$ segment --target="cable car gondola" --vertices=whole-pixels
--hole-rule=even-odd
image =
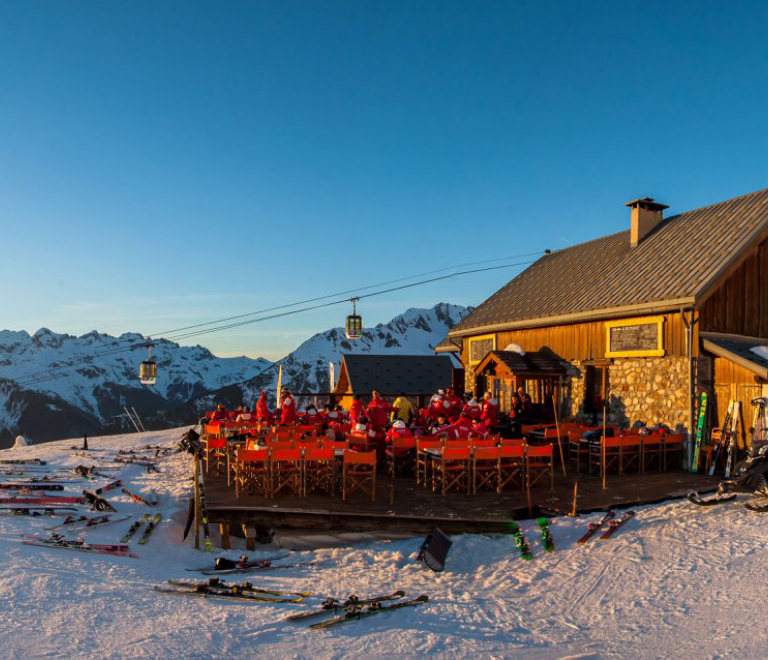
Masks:
[[[345,332],[345,338],[352,340],[356,340],[361,338],[363,330],[363,322],[361,316],[357,315],[356,306],[357,298],[351,299],[353,306],[353,314],[346,317]]]
[[[145,385],[152,385],[156,384],[157,370],[157,364],[152,357],[152,350],[153,344],[148,344],[148,359],[142,362],[140,366],[140,382]]]

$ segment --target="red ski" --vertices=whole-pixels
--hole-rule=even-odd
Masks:
[[[606,532],[600,537],[601,540],[605,540],[611,537],[620,527],[636,515],[634,511],[629,511],[616,520],[611,520],[608,524],[608,528]]]
[[[77,504],[85,504],[85,498],[73,496],[74,497],[44,497],[8,498],[0,498],[0,504],[12,504],[24,505],[47,504],[56,504],[60,503]]]
[[[579,544],[584,544],[606,524],[610,522],[615,516],[614,511],[608,511],[601,520],[595,523],[590,523],[587,532],[576,542]]]

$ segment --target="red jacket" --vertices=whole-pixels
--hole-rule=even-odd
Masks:
[[[487,400],[484,400],[481,417],[483,421],[488,428],[492,428],[498,424],[498,416],[499,410],[498,401],[492,397]]]
[[[452,424],[447,424],[441,427],[436,426],[432,428],[431,435],[436,437],[442,434],[446,433],[449,440],[457,439],[459,436],[456,425]]]
[[[391,443],[394,438],[403,439],[410,439],[414,438],[414,436],[410,429],[406,427],[404,428],[393,427],[387,432],[386,439],[387,443]]]
[[[308,425],[319,424],[322,420],[321,414],[316,411],[306,411],[302,416],[302,423]]]
[[[349,411],[351,424],[357,423],[360,417],[363,416],[364,410],[364,406],[362,402],[358,400],[354,400]]]
[[[271,419],[271,414],[269,410],[266,395],[262,395],[264,396],[260,396],[256,404],[255,411],[256,417],[258,421],[263,421]]]
[[[386,426],[389,419],[389,415],[392,410],[392,406],[387,402],[382,399],[374,399],[369,404],[367,408],[367,415],[371,425],[375,427],[382,428]]]
[[[431,399],[430,404],[428,409],[429,413],[429,417],[434,423],[437,419],[440,414],[444,414],[443,399],[441,396],[437,395]]]
[[[472,428],[469,434],[469,438],[476,438],[485,439],[488,434],[488,430],[483,422],[480,422]]]
[[[296,420],[296,403],[292,396],[288,395],[283,398],[281,406],[281,417],[280,424],[285,425],[292,423]]]
[[[454,394],[444,396],[443,403],[444,414],[452,421],[456,421],[460,414],[463,404],[462,399]]]
[[[462,410],[462,414],[472,419],[481,419],[482,410],[480,406],[476,401],[473,405],[471,402],[464,405]]]
[[[211,423],[218,423],[228,420],[228,413],[226,410],[217,408],[212,414],[210,419]]]

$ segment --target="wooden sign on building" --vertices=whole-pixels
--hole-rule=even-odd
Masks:
[[[663,341],[663,330],[664,316],[658,316],[639,319],[629,319],[605,322],[606,334],[606,357],[642,357],[665,356]]]

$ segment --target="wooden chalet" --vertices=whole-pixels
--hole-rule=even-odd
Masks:
[[[710,423],[721,423],[730,399],[740,400],[749,427],[751,419],[751,399],[766,392],[768,381],[768,246],[768,189],[664,219],[666,206],[648,198],[629,201],[628,230],[546,254],[474,310],[451,330],[435,351],[457,355],[465,368],[466,390],[479,394],[489,389],[499,397],[503,409],[508,409],[511,390],[522,385],[543,407],[551,404],[553,394],[563,413],[574,417],[601,415],[605,396],[609,422],[630,425],[637,421],[664,424],[675,430],[694,429],[698,396],[704,390],[714,397]]]
[[[439,389],[452,386],[455,372],[452,359],[448,356],[347,354],[343,356],[338,381],[333,393],[344,408],[349,408],[355,395],[359,395],[368,401],[373,390],[377,390],[384,398],[391,399],[404,393],[421,407]]]

